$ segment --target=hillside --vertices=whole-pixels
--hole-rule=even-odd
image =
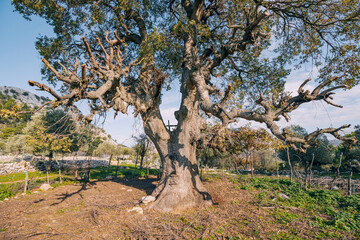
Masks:
[[[9,97],[14,99],[20,102],[25,103],[31,107],[39,107],[43,104],[50,100],[49,98],[41,96],[39,96],[30,92],[16,87],[4,86],[0,86],[0,94],[2,94]]]
[[[0,86],[0,96],[4,95],[6,99],[13,99],[18,102],[25,103],[28,107],[33,108],[37,108],[41,106],[45,103],[51,100],[51,99],[43,96],[39,96],[35,94],[20,88],[8,86]],[[28,121],[30,121],[30,115],[23,119],[17,120],[7,121],[1,124],[0,121],[0,138],[7,138],[14,135],[20,134],[22,130],[25,126]],[[104,141],[117,146],[117,143],[103,128],[92,125],[91,129],[93,130],[94,134],[101,138]],[[66,112],[62,106],[58,108]],[[6,131],[6,134],[3,132]]]

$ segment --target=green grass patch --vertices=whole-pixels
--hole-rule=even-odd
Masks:
[[[0,182],[9,182],[25,180],[25,173],[11,173],[13,174],[4,175],[0,175]],[[46,177],[46,173],[40,172],[41,171],[36,171],[34,172],[28,172],[28,178],[30,179],[35,178]],[[50,178],[58,175],[58,171],[54,171],[49,174]]]
[[[302,220],[303,218],[297,214],[289,212],[287,212],[281,209],[278,208],[269,214],[273,216],[274,216],[276,220],[278,223],[286,225],[288,223],[292,222],[296,220]]]
[[[1,184],[0,187],[0,199],[1,201],[5,199],[13,196],[18,192],[20,184],[16,184],[8,185]]]
[[[138,177],[143,177],[147,176],[147,169],[141,169],[135,168],[134,164],[129,164],[120,166],[125,167],[127,168],[120,168],[119,166],[117,173],[117,177],[133,177],[131,176]],[[98,179],[96,180],[104,179],[107,177],[108,167],[99,167],[91,169],[91,174],[90,172],[91,179]],[[116,169],[117,167],[112,165],[109,169],[109,176],[115,176],[116,174]],[[157,175],[159,170],[157,169],[149,169],[149,175]]]
[[[255,196],[255,200],[258,205],[267,207],[271,206],[278,207],[294,207],[304,209],[314,217],[310,221],[310,225],[318,227],[322,229],[330,229],[348,231],[360,231],[360,195],[353,196],[347,196],[342,192],[318,188],[314,188],[305,190],[300,188],[296,181],[292,185],[288,179],[279,179],[272,177],[257,177],[255,178],[242,178],[242,180],[236,179],[233,180],[234,186],[233,188],[242,190],[245,189],[260,191]],[[286,224],[295,220],[301,220],[305,219],[300,215],[281,210],[276,208],[277,210],[271,213],[280,224]],[[280,193],[285,194],[290,199],[281,198]]]

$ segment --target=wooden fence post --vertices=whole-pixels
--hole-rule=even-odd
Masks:
[[[117,164],[116,169],[115,178],[117,178],[119,165],[120,157],[117,157]]]
[[[290,182],[292,185],[293,181],[293,170],[290,158],[289,149],[289,147],[287,147],[287,156],[288,162],[290,169]]]
[[[113,154],[111,154],[109,159],[107,171],[106,177],[110,176],[109,175],[110,168],[111,162],[111,161]]]
[[[350,196],[352,191],[350,190],[352,190],[351,187],[352,187],[351,184],[352,172],[353,174],[352,169],[349,174],[348,181],[348,195]]]
[[[28,188],[28,172],[27,171],[23,173],[25,173],[25,184],[24,189],[24,193],[25,195]]]

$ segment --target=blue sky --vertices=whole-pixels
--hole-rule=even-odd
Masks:
[[[13,12],[13,8],[11,5],[11,1],[7,0],[8,1],[0,1],[0,30],[1,34],[0,41],[0,85],[5,85],[14,86],[33,91],[27,83],[27,80],[40,80],[41,78],[40,72],[41,62],[40,57],[35,48],[34,44],[36,39],[40,34],[47,34],[51,33],[51,29],[48,26],[45,21],[39,19],[35,19],[31,22],[24,20],[20,14]]]
[[[27,80],[41,81],[40,69],[42,65],[41,58],[35,48],[35,42],[37,37],[41,35],[48,35],[52,33],[51,29],[43,19],[35,18],[31,21],[25,20],[19,13],[13,12],[14,8],[11,5],[11,1],[0,1],[0,30],[1,34],[0,41],[0,86],[12,86],[25,89],[37,94],[40,94],[27,84]],[[324,102],[314,102],[303,105],[291,115],[292,119],[290,123],[281,122],[282,126],[293,124],[298,124],[304,127],[309,131],[313,131],[317,128],[336,127],[349,123],[353,125],[360,124],[360,87],[358,86],[348,91],[339,90],[335,96],[334,102],[338,104],[343,104],[344,108],[340,109],[328,105]],[[138,135],[141,131],[141,122],[139,119],[135,120],[131,114],[127,115],[120,115],[114,120],[113,115],[110,113],[103,126],[107,132],[113,136],[118,142],[127,145],[132,145],[131,135]],[[180,95],[177,88],[174,89],[164,94],[163,102],[161,110],[165,121],[170,120],[172,124],[176,122],[173,113],[179,105]],[[317,72],[310,68],[303,68],[292,73],[286,86],[286,90],[295,92],[302,81],[310,77],[315,78]],[[253,126],[265,126],[261,124],[252,123]],[[247,121],[240,121],[240,124],[245,124]],[[45,93],[39,93],[45,96],[50,96]]]

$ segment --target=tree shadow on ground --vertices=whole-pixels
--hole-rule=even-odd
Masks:
[[[78,194],[82,197],[81,192],[85,191],[95,185],[99,182],[106,182],[110,181],[118,183],[124,185],[128,187],[132,187],[146,192],[147,195],[151,194],[151,192],[155,189],[156,185],[156,182],[160,179],[153,177],[146,178],[142,177],[123,177],[121,178],[114,178],[110,180],[102,179],[89,182],[84,182],[81,184],[81,188],[71,193],[65,192],[67,193],[62,193],[57,195],[59,201],[51,204],[51,206],[54,206],[60,204],[66,200],[66,199]]]
[[[141,177],[124,177],[120,178],[114,178],[110,180],[117,183],[119,183],[126,186],[135,188],[146,192],[147,195],[151,194],[154,189],[155,189],[156,185],[159,180],[158,178],[152,177],[147,178]]]
[[[54,206],[59,204],[63,202],[68,198],[77,194],[79,194],[82,198],[81,192],[86,190],[90,187],[97,184],[95,183],[97,182],[83,182],[80,189],[74,192],[70,193],[67,192],[65,193],[58,194],[56,195],[60,197],[56,198],[61,201],[53,203],[49,206]]]

